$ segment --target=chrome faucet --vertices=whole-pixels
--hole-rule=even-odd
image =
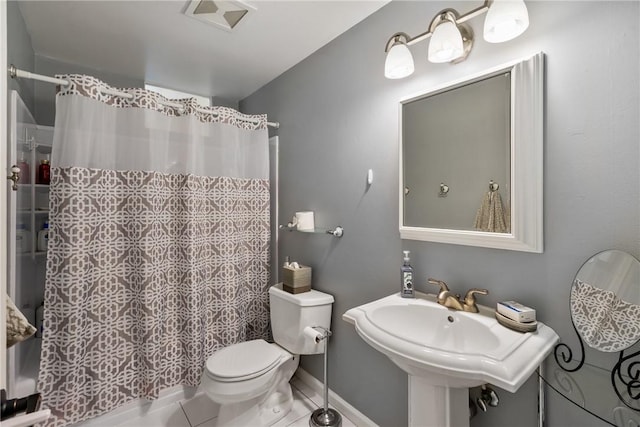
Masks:
[[[475,313],[479,311],[476,304],[475,295],[476,294],[488,295],[489,291],[485,289],[473,288],[466,293],[464,300],[461,301],[459,295],[452,294],[445,282],[437,279],[429,278],[428,283],[441,287],[437,297],[437,302],[446,307],[458,310]]]

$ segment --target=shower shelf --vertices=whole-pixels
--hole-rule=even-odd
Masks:
[[[291,227],[286,225],[280,225],[279,228],[283,230],[289,231],[293,231],[301,233],[316,234],[329,234],[335,237],[339,238],[343,236],[344,232],[343,227],[339,226],[332,229],[320,228],[315,228],[312,230],[298,230],[295,226]]]

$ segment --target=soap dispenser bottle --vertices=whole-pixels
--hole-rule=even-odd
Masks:
[[[413,268],[410,264],[409,251],[403,251],[404,255],[404,260],[403,264],[401,268],[401,289],[400,293],[402,298],[415,298],[415,293],[413,285]]]

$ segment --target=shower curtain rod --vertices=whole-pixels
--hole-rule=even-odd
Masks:
[[[23,78],[61,85],[63,86],[67,86],[70,84],[67,80],[41,75],[18,69],[13,64],[9,68],[9,75],[13,78]],[[99,90],[104,94],[116,96],[128,99],[132,99],[133,95],[112,89],[102,88]],[[171,108],[175,108],[179,111],[184,110],[184,106],[180,103],[168,102],[169,101],[163,102],[159,101],[160,104]],[[267,122],[267,125],[276,129],[280,128],[278,122]],[[209,111],[196,108],[196,112],[210,113]]]

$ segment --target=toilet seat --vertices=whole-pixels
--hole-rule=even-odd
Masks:
[[[291,358],[291,355],[283,349],[276,345],[267,342],[261,339],[256,339],[231,345],[220,350],[215,353],[206,361],[205,372],[212,379],[221,382],[237,382],[249,380],[260,376],[272,369],[279,364],[283,357]]]

